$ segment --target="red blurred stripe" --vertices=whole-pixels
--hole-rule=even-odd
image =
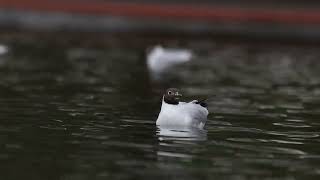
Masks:
[[[206,6],[202,5],[169,4],[139,3],[122,3],[103,1],[69,1],[63,1],[59,0],[55,1],[43,0],[0,0],[0,8],[4,9],[27,10],[36,11],[53,12],[76,13],[83,14],[104,15],[125,16],[132,17],[178,19],[188,20],[213,21],[230,21],[234,22],[243,21],[266,22],[282,23],[299,24],[303,24],[307,23],[312,24],[320,24],[320,10],[315,9],[311,10],[306,9],[304,10],[276,9],[247,9],[231,7],[219,7],[211,5]]]

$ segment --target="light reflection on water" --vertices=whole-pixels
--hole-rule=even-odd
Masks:
[[[183,48],[191,48],[197,55],[193,61],[175,69],[160,81],[152,81],[144,63],[146,48],[154,44],[158,44],[158,40],[138,38],[129,43],[115,39],[97,47],[85,41],[61,42],[49,38],[44,40],[35,38],[26,42],[6,41],[11,50],[0,58],[0,137],[1,141],[0,156],[2,176],[11,179],[148,179],[287,179],[314,178],[320,174],[319,157],[319,132],[320,102],[318,97],[320,90],[319,49],[313,46],[279,45],[259,43],[229,42],[216,42],[204,40],[165,40],[166,44],[176,46],[179,41],[183,42]],[[205,130],[176,130],[159,128],[154,125],[159,111],[162,91],[169,86],[175,86],[182,89],[188,101],[197,97],[210,97],[209,104],[210,113]]]

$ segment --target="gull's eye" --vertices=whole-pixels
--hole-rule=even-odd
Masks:
[[[168,95],[172,95],[173,94],[172,91],[168,91]]]

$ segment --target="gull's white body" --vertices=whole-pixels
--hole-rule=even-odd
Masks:
[[[179,102],[179,104],[177,105],[173,105],[166,103],[163,99],[160,113],[156,122],[156,125],[164,127],[197,127],[202,129],[204,126],[207,119],[208,114],[208,110],[200,105],[195,103],[197,101],[188,102],[190,103],[183,102]]]
[[[161,73],[167,70],[171,67],[175,65],[189,61],[192,57],[192,53],[190,50],[182,49],[166,49],[160,46],[155,46],[147,55],[147,64],[149,69],[154,73]]]

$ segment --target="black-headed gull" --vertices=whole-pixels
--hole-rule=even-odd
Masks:
[[[205,125],[208,115],[207,104],[203,101],[194,100],[190,102],[179,102],[179,98],[183,95],[180,94],[178,89],[174,88],[168,88],[163,96],[161,110],[159,114],[158,118],[156,122],[156,125],[164,127],[180,128],[191,127],[196,127],[202,129]]]

